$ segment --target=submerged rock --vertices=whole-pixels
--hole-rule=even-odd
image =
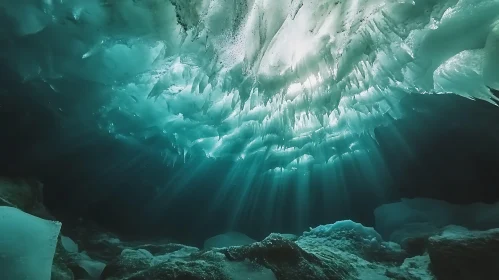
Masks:
[[[26,212],[30,212],[41,199],[41,190],[42,186],[38,182],[21,179],[0,178],[0,203],[5,206],[9,206],[18,208]]]
[[[272,234],[260,242],[246,246],[226,248],[222,250],[228,259],[234,261],[240,261],[248,259],[263,265],[272,270],[278,279],[349,279],[349,275],[354,271],[352,266],[338,257],[332,262],[326,262],[315,254],[307,252],[295,243],[276,234]]]
[[[63,228],[63,233],[77,244],[79,251],[85,251],[90,258],[107,262],[110,261],[119,256],[123,249],[130,247],[128,246],[124,246],[125,242],[121,241],[118,237],[113,234],[108,232],[104,229],[99,227],[91,222],[77,223],[68,221]]]
[[[429,238],[428,249],[432,270],[439,280],[458,280],[481,279],[494,279],[499,273],[499,235],[499,229],[494,229],[486,231],[468,231],[460,227],[452,227],[445,230],[440,234]]]
[[[230,261],[242,261],[247,259],[263,265],[272,270],[278,279],[300,279],[304,280],[309,279],[349,279],[350,274],[354,271],[353,267],[338,255],[334,260],[331,258],[329,263],[314,254],[307,252],[296,243],[282,237],[277,234],[273,234],[260,242],[245,246],[225,248],[221,250]]]
[[[319,248],[325,249],[326,247],[332,249],[350,253],[370,262],[392,263],[401,264],[408,255],[398,244],[391,242],[384,242],[382,238],[373,228],[365,227],[361,224],[348,220],[346,221],[340,221],[333,224],[319,226],[303,234],[296,242],[303,248],[309,248],[313,251]]]
[[[86,252],[82,252],[74,255],[74,259],[77,265],[85,271],[88,276],[88,279],[100,279],[102,272],[106,265],[106,263],[90,258]]]
[[[176,251],[162,255],[155,256],[144,249],[133,250],[129,249],[124,250],[120,256],[106,266],[102,274],[101,279],[110,279],[108,280],[121,279],[190,279],[194,280],[199,279],[213,280],[220,279],[230,279],[224,273],[223,267],[224,257],[222,254],[217,254],[213,252],[209,252],[202,254],[192,254],[198,252],[197,248],[178,245]]]
[[[335,224],[318,227],[303,234],[295,242],[279,234],[272,234],[260,242],[256,242],[248,245],[204,250],[178,244],[162,244],[162,250],[157,250],[159,245],[144,245],[125,250],[108,264],[101,275],[101,279],[115,280],[148,279],[158,279],[171,280],[175,279],[210,280],[313,280],[424,280],[435,279],[429,268],[430,259],[427,254],[410,258],[398,245],[383,241],[374,230],[350,221],[343,221]]]
[[[73,273],[63,262],[59,262],[59,263],[54,261],[54,263],[52,267],[51,278],[49,279],[54,280],[71,280],[75,279]]]
[[[20,178],[16,179],[0,177],[0,206],[8,206],[17,208],[25,212],[44,219],[51,220],[56,220],[45,208],[43,204],[43,184],[33,179],[22,179]]]
[[[228,232],[223,234],[217,235],[206,240],[203,247],[205,249],[216,248],[220,248],[234,246],[239,246],[251,244],[257,241],[242,233],[238,232]]]
[[[86,280],[99,279],[101,272],[105,265],[104,263],[92,259],[84,252],[79,253],[65,249],[62,243],[62,238],[59,239],[53,263],[51,280],[70,280],[74,279],[81,280]]]
[[[314,254],[306,252],[295,243],[276,234],[273,234],[262,241],[248,245],[201,251],[195,248],[177,245],[177,250],[163,255],[154,255],[144,249],[132,250],[124,250],[120,256],[107,265],[102,275],[102,279],[163,279],[167,280],[171,279],[238,280],[255,280],[294,279],[298,280],[315,279],[349,279],[354,270],[347,262],[339,257],[333,261],[326,262]]]
[[[57,244],[55,253],[53,261],[51,276],[51,280],[71,280],[75,279],[73,271],[69,267],[70,260],[69,253],[65,250],[63,245],[61,239],[59,239]]]
[[[448,202],[426,198],[416,198],[412,199],[403,199],[399,202],[381,205],[374,210],[376,229],[383,237],[388,238],[395,232],[408,226],[412,226],[416,224],[422,225],[426,224],[426,229],[420,228],[423,230],[431,230],[431,227],[438,228],[442,228],[449,225],[457,225],[476,230],[484,230],[499,227],[499,221],[497,217],[499,214],[499,203],[492,204],[478,203],[463,205],[452,204]]]
[[[427,249],[428,238],[438,233],[441,230],[431,224],[425,223],[413,223],[402,226],[403,227],[393,232],[390,237],[390,241],[398,243],[410,256],[423,255]]]
[[[389,279],[400,280],[430,280],[435,279],[431,272],[429,268],[430,260],[428,255],[424,255],[420,256],[416,256],[411,258],[406,259],[403,264],[399,267],[394,268],[390,268],[386,270],[385,274]]]
[[[114,260],[105,267],[101,277],[104,279],[121,279],[129,276],[133,274],[150,268],[153,256],[148,252],[144,250],[124,250],[119,257]]]
[[[183,247],[183,245],[176,244],[169,239],[151,240],[126,240],[100,227],[92,222],[86,221],[75,224],[67,223],[65,228],[63,228],[63,232],[75,242],[81,251],[85,251],[88,256],[93,259],[105,262],[109,262],[115,259],[126,249],[131,249],[135,250],[140,249],[144,249],[150,252],[154,255],[159,255],[168,253],[174,251],[178,246]]]

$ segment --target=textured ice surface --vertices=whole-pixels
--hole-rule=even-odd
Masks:
[[[81,114],[101,117],[101,128],[124,141],[163,138],[172,144],[162,147],[165,160],[173,164],[191,156],[226,157],[238,160],[254,158],[265,161],[264,169],[277,176],[303,167],[333,165],[336,160],[349,156],[364,156],[371,149],[359,135],[371,136],[374,128],[400,116],[398,101],[408,93],[435,94],[453,93],[494,103],[494,98],[487,87],[499,88],[499,12],[499,0],[235,0],[201,0],[197,1],[163,0],[73,0],[67,1],[23,0],[0,2],[2,51],[0,57],[9,62],[26,81],[51,90],[57,95],[88,95],[105,104]]]
[[[4,206],[0,206],[0,279],[26,279],[49,280],[51,277],[51,270],[61,224],[58,222],[44,220],[26,213],[16,208]]]

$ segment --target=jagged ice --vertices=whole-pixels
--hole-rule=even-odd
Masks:
[[[86,113],[100,116],[100,128],[124,141],[161,136],[172,144],[161,147],[164,158],[171,163],[193,156],[261,161],[268,172],[282,174],[305,167],[331,165],[344,156],[365,154],[372,148],[364,138],[374,138],[373,129],[403,116],[397,104],[406,94],[456,94],[469,98],[498,102],[488,88],[499,89],[499,0],[243,0],[141,0],[20,0],[0,2],[0,38],[3,42],[1,57],[12,65],[26,82],[46,84],[57,95],[97,93],[104,101]]]

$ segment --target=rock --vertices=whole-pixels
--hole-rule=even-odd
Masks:
[[[59,238],[52,268],[52,274],[51,279],[56,280],[89,279],[98,279],[101,272],[105,265],[104,263],[92,260],[85,252],[77,253],[79,252],[71,252],[65,249],[61,238]]]
[[[154,255],[162,255],[176,250],[185,246],[173,243],[171,240],[164,239],[158,240],[140,240],[130,241],[122,240],[122,238],[102,228],[91,222],[86,221],[76,224],[75,221],[66,223],[63,229],[64,234],[72,239],[78,246],[80,251],[85,251],[88,256],[93,259],[105,262],[110,262],[119,256],[124,249],[131,249],[135,250],[140,249],[144,249],[150,252]]]
[[[52,269],[51,276],[51,280],[73,280],[74,278],[73,272],[63,263],[56,263],[54,262]]]
[[[413,257],[413,256],[422,255],[426,252],[427,244],[429,236],[419,236],[415,237],[408,237],[403,240],[400,244],[402,249],[406,251],[408,255],[408,256]]]
[[[189,260],[181,260],[173,262],[168,262],[162,263],[152,266],[148,269],[141,271],[126,278],[109,278],[112,279],[122,279],[131,280],[150,279],[179,280],[183,279],[194,280],[233,280],[225,273],[223,256],[218,256],[212,252],[210,252],[201,256],[197,259]]]
[[[298,236],[294,234],[279,234],[282,238],[287,239],[291,241],[295,241],[298,240],[299,236]]]
[[[43,204],[43,185],[38,181],[31,179],[13,179],[2,177],[0,177],[0,206],[9,206],[17,208],[25,212],[46,220],[56,220],[46,209]]]
[[[250,261],[247,260],[242,262],[225,262],[226,266],[224,270],[229,278],[229,279],[234,280],[277,280],[275,274],[269,269]]]
[[[499,229],[494,229],[486,231],[467,231],[460,227],[448,228],[438,235],[430,237],[428,241],[428,251],[431,262],[431,268],[433,272],[439,280],[458,280],[481,279],[492,279],[499,275],[499,237]]]
[[[277,234],[272,234],[268,237],[260,242],[245,246],[220,249],[230,261],[242,261],[247,259],[260,264],[272,270],[278,279],[282,280],[293,279],[299,279],[303,280],[310,279],[349,279],[354,269],[349,263],[343,261],[341,257],[331,252],[336,257],[327,258],[327,262],[323,259],[312,253],[307,252],[296,243],[282,237]]]
[[[399,267],[395,268],[390,268],[386,270],[385,275],[391,279],[398,280],[431,280],[436,278],[431,274],[429,268],[430,260],[428,254],[425,255],[412,257],[405,260],[403,264]]]
[[[5,206],[15,207],[26,212],[30,213],[36,206],[41,201],[42,195],[42,185],[38,182],[32,180],[18,179],[12,179],[0,177],[0,203]]]
[[[152,243],[144,243],[146,244],[139,245],[135,244],[131,244],[129,248],[137,250],[140,249],[146,250],[155,256],[183,252],[188,251],[191,253],[199,250],[195,247],[191,247],[184,245],[173,243],[158,243],[160,244]]]
[[[203,250],[179,244],[158,241],[140,242],[124,242],[117,240],[109,243],[116,248],[125,248],[108,263],[101,275],[101,279],[113,280],[152,279],[172,280],[177,279],[202,280],[305,280],[309,279],[320,280],[355,280],[359,279],[380,280],[422,280],[435,279],[428,268],[429,258],[427,254],[406,259],[407,254],[396,244],[383,241],[377,232],[372,229],[350,221],[344,221],[331,225],[321,226],[306,232],[295,242],[286,235],[272,234],[262,241],[247,245]],[[88,279],[88,276],[74,279]],[[75,269],[70,267],[76,276]]]
[[[100,279],[100,274],[101,276],[102,272],[106,265],[106,263],[90,258],[86,252],[83,252],[72,255],[74,256],[74,260],[78,266],[82,268],[86,273],[88,275],[89,279]]]
[[[81,223],[76,224],[74,221],[69,221],[63,225],[63,233],[70,238],[77,244],[79,251],[85,251],[90,258],[106,262],[110,261],[119,256],[123,249],[128,248],[128,246],[124,246],[122,241],[116,236],[99,227],[93,223],[89,222]]]
[[[75,280],[84,279],[93,279],[89,273],[77,262],[81,257],[79,253],[68,252],[63,245],[60,237],[57,245],[52,268],[52,273],[51,280],[68,280],[77,279]]]
[[[102,279],[118,279],[127,277],[133,274],[150,268],[153,257],[153,255],[148,252],[144,250],[131,250],[127,249],[122,252],[120,256],[107,265],[102,273]]]
[[[234,246],[239,246],[251,244],[257,241],[242,233],[238,232],[228,232],[223,234],[217,235],[206,240],[203,247],[205,249],[216,248],[220,248]]]
[[[355,273],[354,269],[338,255],[325,261],[314,254],[306,252],[295,243],[276,234],[274,234],[260,242],[245,246],[231,247],[201,251],[195,248],[179,245],[171,246],[178,250],[162,255],[154,255],[143,249],[133,250],[127,249],[104,269],[102,278],[111,280],[120,279],[160,279],[225,280],[248,280],[274,280],[339,279],[350,279]]]
[[[179,254],[175,255],[175,252],[159,256],[154,256],[149,252],[143,249],[133,250],[127,249],[115,260],[106,266],[102,274],[101,279],[115,280],[120,279],[125,279],[129,280],[136,279],[163,279],[167,280],[171,279],[214,280],[219,280],[230,279],[224,271],[224,261],[226,261],[224,255],[210,251],[200,254],[192,254],[199,251],[195,248],[184,246],[184,248],[176,251],[176,252],[184,250],[185,254]]]
[[[70,238],[66,236],[61,235],[60,237],[62,246],[67,252],[72,253],[78,253],[79,249],[78,250],[78,245]]]
[[[403,226],[403,227],[393,232],[390,237],[390,241],[398,243],[410,256],[423,255],[426,250],[428,238],[433,235],[439,232],[438,228],[430,224],[426,223],[412,223]]]
[[[63,247],[60,237],[57,244],[52,266],[51,280],[71,280],[75,279],[74,275],[72,271],[68,266],[70,259],[68,252]]]
[[[499,214],[499,202],[493,204],[477,203],[462,205],[452,204],[448,202],[426,198],[403,199],[400,202],[385,204],[376,208],[374,212],[376,229],[384,238],[389,238],[392,233],[408,225],[417,223],[420,224],[427,224],[437,228],[441,228],[450,225],[457,225],[476,230],[485,230],[499,227],[499,222],[497,218]]]
[[[319,226],[303,234],[296,242],[304,249],[316,250],[316,248],[321,248],[326,247],[345,252],[351,253],[361,258],[370,262],[375,262],[401,264],[409,256],[398,244],[391,242],[384,242],[380,235],[372,228],[362,226],[361,224],[350,221],[340,221],[333,224]]]

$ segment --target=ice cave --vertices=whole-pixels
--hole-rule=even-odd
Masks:
[[[499,0],[0,0],[0,280],[447,280],[495,280],[499,274],[499,30]]]

